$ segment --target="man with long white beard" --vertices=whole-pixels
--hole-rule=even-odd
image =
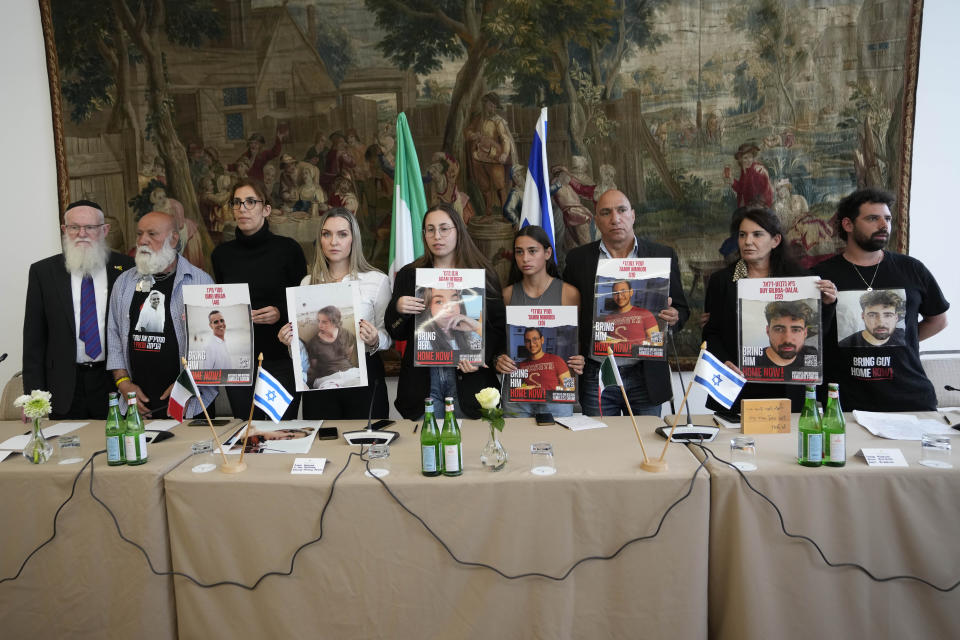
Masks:
[[[135,259],[136,268],[128,271],[119,278],[110,299],[110,320],[108,330],[109,355],[107,364],[118,390],[124,398],[130,392],[136,393],[139,410],[154,417],[165,417],[168,399],[188,346],[182,293],[184,285],[214,284],[211,276],[191,264],[175,251],[180,237],[173,217],[163,212],[149,212],[138,221]],[[199,389],[205,407],[217,394],[216,388],[206,386]],[[201,410],[196,399],[190,399],[184,415],[191,417]]]
[[[107,395],[114,387],[105,367],[106,347],[105,333],[109,293],[118,276],[126,269],[133,266],[133,259],[108,249],[106,240],[109,229],[100,205],[85,199],[68,205],[61,228],[63,252],[35,263],[30,266],[24,320],[22,376],[25,394],[36,388],[52,392],[53,419],[105,419],[107,411]]]

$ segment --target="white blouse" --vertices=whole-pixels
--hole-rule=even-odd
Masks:
[[[384,315],[391,298],[391,291],[389,279],[386,275],[378,271],[359,272],[357,277],[353,278],[349,275],[340,282],[358,281],[360,304],[356,311],[358,319],[364,319],[376,327],[379,337],[379,342],[376,347],[366,346],[366,350],[370,355],[380,350],[386,350],[391,346],[392,340],[385,330]],[[301,282],[301,286],[313,284],[309,273]]]

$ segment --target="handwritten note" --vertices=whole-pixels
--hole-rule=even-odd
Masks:
[[[744,434],[784,433],[790,433],[790,411],[791,407],[789,399],[744,399],[742,403],[741,416]]]

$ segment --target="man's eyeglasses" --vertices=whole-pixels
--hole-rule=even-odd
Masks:
[[[252,197],[249,197],[241,201],[239,198],[235,198],[230,201],[230,203],[233,209],[237,209],[243,206],[243,208],[249,211],[254,209],[258,203],[264,203],[264,200],[258,200]]]
[[[76,235],[82,230],[91,235],[105,225],[102,223],[95,225],[76,225],[74,224],[64,225],[65,230],[72,235]]]
[[[449,236],[451,232],[455,230],[455,226],[451,225],[440,225],[442,226],[435,227],[429,226],[424,228],[424,234],[427,236],[434,236],[445,237]]]

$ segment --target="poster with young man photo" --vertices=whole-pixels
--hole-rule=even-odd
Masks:
[[[508,400],[514,402],[574,403],[577,397],[576,380],[569,369],[567,360],[578,353],[577,307],[571,306],[541,307],[525,306],[506,306],[508,354],[517,368],[504,377]]]
[[[657,313],[668,306],[670,279],[670,258],[627,258],[600,260],[597,268],[592,355],[606,356],[610,348],[618,359],[661,359],[665,358],[664,339],[664,330],[658,322]]]
[[[820,292],[816,285],[818,277],[784,277],[780,278],[746,278],[738,281],[739,365],[746,379],[751,382],[806,384],[819,384],[823,378],[821,307]]]

